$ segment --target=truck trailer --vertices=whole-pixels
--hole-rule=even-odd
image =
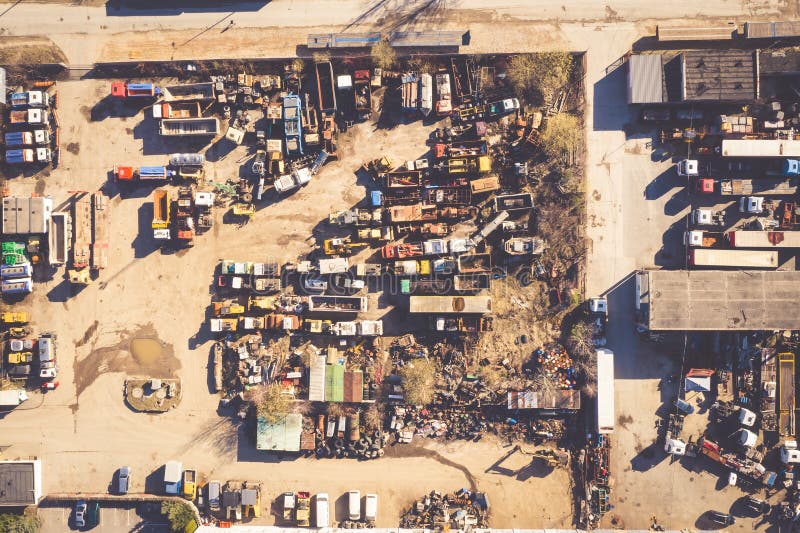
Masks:
[[[778,264],[778,252],[770,250],[719,249],[707,248],[694,248],[689,251],[689,264],[693,266],[752,268],[777,268]]]
[[[728,233],[727,235],[730,245],[735,248],[800,248],[800,231],[760,231],[736,230]]]
[[[788,157],[793,158],[800,157],[800,140],[751,139],[723,139],[721,146],[721,155],[724,157],[757,158],[767,157],[784,158]]]
[[[59,266],[67,263],[72,233],[72,220],[69,212],[53,212],[50,218],[48,236],[48,261],[51,266]]]
[[[490,313],[492,309],[490,296],[410,296],[409,301],[409,313],[416,313],[447,314],[472,314],[481,315]]]
[[[28,399],[28,397],[25,390],[21,389],[0,390],[0,409],[14,408]]]
[[[328,61],[315,64],[315,68],[317,80],[317,92],[319,108],[320,113],[332,114],[336,112],[337,108],[336,97],[334,87],[334,77],[332,64]]]
[[[161,95],[161,89],[152,83],[137,83],[113,82],[111,86],[111,96],[117,98],[123,99],[132,98],[155,98]]]
[[[368,309],[368,298],[359,296],[335,296],[311,295],[309,297],[308,308],[309,312],[324,312],[347,313],[353,313],[366,312]]]
[[[219,120],[215,117],[206,117],[202,118],[174,119],[161,119],[159,130],[160,135],[168,137],[175,136],[215,136],[219,134]]]
[[[165,189],[155,189],[153,199],[153,213],[152,226],[154,238],[158,240],[168,240],[170,237],[169,225],[170,227],[170,218],[171,200],[169,192]]]
[[[792,195],[797,193],[800,182],[799,178],[774,177],[755,179],[726,179],[716,180],[712,178],[701,178],[696,181],[696,190],[702,194],[712,194],[717,193],[724,196],[733,196],[756,195],[766,196],[787,195]]]
[[[108,254],[110,234],[110,222],[109,218],[110,214],[109,199],[103,194],[98,192],[93,194],[92,198],[93,216],[93,234],[91,250],[91,265],[92,270],[98,270],[106,268],[108,263]]]
[[[615,391],[614,382],[614,355],[612,351],[607,349],[596,349],[597,365],[597,391],[596,395],[597,413],[597,424],[596,429],[599,434],[608,434],[613,433],[615,421],[615,412],[614,395]]]
[[[779,425],[778,430],[781,437],[788,438],[793,438],[796,434],[796,425],[795,372],[795,357],[794,353],[780,353],[778,356],[778,379],[776,395],[777,397],[778,423]]]

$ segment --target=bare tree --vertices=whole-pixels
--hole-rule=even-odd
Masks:
[[[370,406],[364,413],[364,419],[363,417],[364,424],[368,430],[374,430],[381,429],[383,425],[383,412],[377,403]]]
[[[509,62],[507,72],[510,80],[518,92],[529,94],[534,103],[540,104],[552,97],[555,91],[566,85],[572,73],[573,65],[573,58],[569,53],[556,51],[533,54],[518,54],[511,58]]]
[[[590,358],[595,349],[593,338],[592,324],[582,321],[573,325],[567,343],[574,357],[580,359],[585,359]]]
[[[429,360],[425,359],[417,359],[401,368],[399,373],[403,380],[403,386],[406,403],[414,405],[428,405],[433,399],[436,366]]]
[[[266,419],[268,423],[274,423],[281,419],[288,412],[290,405],[290,396],[283,391],[282,387],[278,384],[271,384],[251,389],[249,393],[249,399],[256,407],[258,415]]]
[[[372,47],[371,54],[374,65],[382,69],[388,70],[395,66],[397,62],[397,56],[395,51],[391,46],[388,40],[383,39]]]

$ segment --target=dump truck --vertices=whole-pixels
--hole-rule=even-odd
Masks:
[[[108,197],[99,192],[92,194],[93,220],[94,218],[93,231],[93,236],[91,250],[91,265],[92,270],[98,270],[106,268],[108,264],[108,255],[110,232],[110,210]]]
[[[162,119],[160,123],[159,134],[166,137],[183,136],[215,136],[219,134],[219,120],[215,117],[205,117],[203,118],[171,119]]]
[[[161,89],[152,83],[138,83],[112,82],[111,89],[111,96],[117,98],[125,99],[130,98],[155,98],[161,95]]]
[[[465,157],[451,158],[446,161],[446,169],[449,174],[483,174],[491,171],[491,160],[488,155],[484,155],[476,157]]]
[[[228,317],[226,318],[210,318],[209,323],[210,331],[215,333],[224,332],[231,332],[237,330],[238,322],[238,318]]]
[[[423,276],[429,276],[431,273],[431,266],[429,260],[403,260],[399,261],[395,261],[393,265],[393,273],[398,276],[414,276],[418,275]]]
[[[688,260],[690,265],[694,266],[750,268],[778,268],[778,252],[771,250],[716,249],[711,248],[693,248],[689,250]]]
[[[492,322],[491,317],[469,316],[430,316],[430,328],[435,331],[477,333],[492,330]]]
[[[183,470],[182,481],[182,487],[183,485],[182,494],[183,498],[193,501],[196,499],[197,488],[196,483],[196,471],[191,469]]]
[[[435,75],[437,101],[436,99],[436,114],[439,116],[448,116],[452,111],[452,97],[450,79],[449,73],[441,72]]]
[[[409,300],[409,313],[420,313],[443,314],[471,314],[480,315],[490,313],[492,309],[491,304],[491,297],[487,296],[411,296]]]
[[[369,70],[358,70],[354,72],[354,92],[355,108],[358,118],[361,120],[368,118],[371,113],[371,91],[370,80],[371,78]]]
[[[386,226],[382,227],[362,228],[357,229],[357,236],[360,241],[390,241],[394,240],[394,232],[392,226]]]
[[[492,265],[491,260],[491,253],[487,252],[482,252],[480,253],[473,253],[460,255],[457,260],[459,274],[469,274],[491,272]]]
[[[50,95],[44,91],[27,91],[29,92],[12,93],[9,97],[9,102],[12,107],[47,107],[50,103]]]
[[[164,489],[166,494],[176,496],[180,494],[182,463],[178,461],[169,461],[165,464],[164,477]]]
[[[398,244],[393,244],[385,245],[381,250],[381,255],[383,259],[400,259],[414,257],[420,257],[424,255],[422,243],[400,243]]]
[[[72,233],[72,220],[68,212],[52,212],[50,218],[48,236],[48,263],[52,266],[59,266],[67,263]]]
[[[289,94],[283,98],[283,112],[284,134],[286,153],[290,156],[303,154],[302,133],[302,125],[301,121],[302,113],[302,102],[300,96]]]
[[[168,119],[187,118],[198,118],[202,116],[202,112],[200,104],[197,102],[175,102],[171,103],[164,103],[153,107],[154,118],[164,118]]]
[[[14,408],[28,399],[28,397],[25,390],[21,389],[0,390],[0,409]]]
[[[315,66],[317,84],[318,108],[320,112],[333,115],[337,109],[336,95],[334,88],[334,76],[331,62],[327,61],[318,63]]]
[[[297,504],[295,514],[295,518],[297,526],[304,527],[308,527],[310,524],[310,504],[311,500],[309,492],[302,491],[297,493]]]
[[[154,239],[159,240],[170,240],[170,221],[171,199],[169,191],[165,189],[155,189],[153,199],[153,213],[152,226]]]
[[[336,296],[310,295],[309,298],[308,308],[309,312],[334,312],[351,313],[366,312],[368,309],[368,298],[360,296]]]
[[[191,187],[180,187],[176,203],[175,234],[178,242],[186,246],[192,246],[195,234],[194,211],[194,195]]]

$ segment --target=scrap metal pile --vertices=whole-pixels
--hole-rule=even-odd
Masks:
[[[434,491],[418,500],[413,505],[401,518],[399,527],[418,529],[422,528],[431,529],[436,531],[461,530],[472,528],[488,528],[489,504],[486,494],[470,491],[463,488],[455,492],[444,494]]]
[[[321,414],[317,416],[317,425],[314,430],[315,448],[315,455],[319,458],[342,458],[375,459],[383,456],[387,437],[382,430],[364,431],[360,419],[359,412],[354,410],[349,415],[327,416]]]

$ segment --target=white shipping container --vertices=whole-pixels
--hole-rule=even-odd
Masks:
[[[596,398],[597,406],[597,432],[601,434],[609,434],[614,432],[615,416],[614,394],[615,390],[614,383],[614,355],[612,351],[607,349],[598,349],[596,352],[598,369],[597,376],[597,394]]]

